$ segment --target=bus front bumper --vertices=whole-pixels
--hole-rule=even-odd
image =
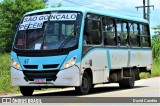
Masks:
[[[51,81],[47,81],[42,83],[38,83],[33,81],[26,81],[25,78],[25,74],[24,76],[23,71],[15,69],[16,68],[11,67],[12,84],[14,86],[54,86],[52,87],[57,86],[79,86],[80,84],[80,76],[79,72],[80,74],[79,68],[75,65],[69,68],[65,69],[59,71],[56,76],[57,76],[57,78],[54,82],[53,80]]]

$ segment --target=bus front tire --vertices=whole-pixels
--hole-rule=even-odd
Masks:
[[[23,96],[31,96],[33,94],[34,90],[32,87],[30,87],[20,86],[19,89],[20,87],[20,92],[21,92]]]
[[[133,78],[126,79],[122,79],[119,83],[120,88],[133,88],[134,86],[135,80],[135,76],[134,71],[132,71],[132,75],[130,76]]]
[[[89,77],[88,75],[85,71],[82,78],[82,85],[78,87],[75,87],[76,92],[78,92],[78,93],[83,95],[88,94],[91,89],[91,85],[92,86],[90,75]]]

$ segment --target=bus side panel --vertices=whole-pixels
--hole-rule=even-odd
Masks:
[[[148,69],[146,70],[151,70],[152,64],[152,51],[150,50],[139,50],[141,49],[137,50],[125,49],[124,50],[120,49],[118,50],[109,50],[110,57],[111,61],[111,69],[123,69],[121,68],[126,67],[131,68],[135,66],[138,67],[145,67]]]
[[[92,70],[93,78],[93,83],[95,84],[97,83],[108,82],[109,74],[108,62],[107,59],[108,61],[107,57],[107,53],[106,49],[93,49],[90,51],[83,57],[82,62],[82,72],[87,68],[90,68]],[[85,69],[84,68],[85,66]]]
[[[111,69],[122,69],[124,67],[128,67],[129,62],[128,58],[129,60],[128,56],[129,58],[128,54],[129,56],[129,50],[128,49],[124,50],[120,49],[117,49],[113,50],[109,50],[111,62]]]
[[[130,63],[130,67],[136,66],[137,67],[147,67],[148,70],[151,70],[152,58],[152,51],[150,50],[132,50],[131,53]]]

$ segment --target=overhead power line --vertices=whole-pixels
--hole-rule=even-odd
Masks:
[[[94,8],[93,8],[89,6],[86,6],[88,5],[83,3],[82,5],[82,3],[74,2],[69,0],[62,0],[68,2],[72,4],[78,5],[79,6],[83,6],[89,8],[96,9]]]
[[[92,7],[89,5],[89,2],[83,2],[85,1],[81,2],[77,2],[70,0],[63,0],[63,1],[74,4],[78,6],[82,6],[87,8],[96,9],[98,8]],[[108,6],[108,4],[104,3],[104,4],[96,1],[96,2],[94,0],[94,2],[99,4],[104,6]],[[138,14],[142,15],[142,13],[134,12],[123,11],[121,12],[131,13]],[[109,4],[109,6],[114,7],[112,8],[117,8],[114,6]],[[129,15],[127,14],[129,16],[135,17],[135,16]],[[117,10],[113,10],[111,11],[116,11],[117,13]],[[137,17],[139,16],[136,16],[136,18]],[[126,14],[125,14],[125,15],[126,15]]]

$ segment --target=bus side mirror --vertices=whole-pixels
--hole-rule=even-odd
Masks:
[[[91,32],[92,24],[92,20],[90,20],[87,18],[86,17],[85,21],[84,34],[89,35]]]

